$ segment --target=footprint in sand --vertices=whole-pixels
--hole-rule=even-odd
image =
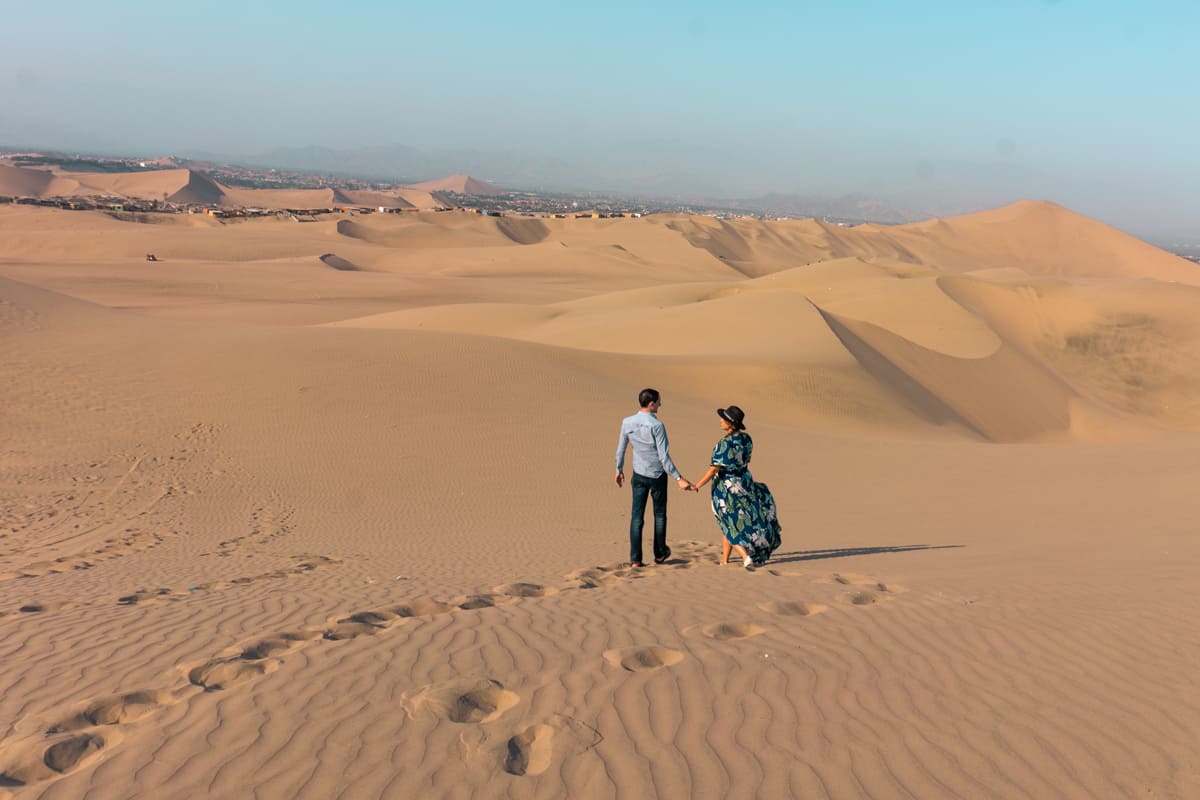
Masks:
[[[850,573],[833,574],[832,581],[845,586],[859,587],[868,591],[874,591],[886,594],[896,594],[907,591],[896,584],[889,584],[872,577]]]
[[[485,724],[496,720],[519,702],[520,698],[516,693],[507,690],[498,681],[487,679],[472,681],[460,681],[426,687],[418,692],[406,705],[410,711],[426,707],[439,716],[459,724]]]
[[[548,597],[557,593],[556,589],[545,587],[539,584],[525,583],[518,582],[495,587],[494,591],[500,594],[514,597],[529,598]]]
[[[383,609],[381,610],[370,610],[356,613],[339,621],[342,623],[356,623],[377,626],[381,627],[399,618],[400,615],[391,610]]]
[[[440,614],[453,610],[453,605],[430,599],[419,599],[391,607],[389,610],[398,617],[407,618]]]
[[[757,606],[764,611],[772,614],[792,616],[809,616],[822,613],[827,610],[826,606],[820,604],[798,601],[770,601]]]
[[[765,632],[765,628],[751,623],[719,623],[703,626],[697,626],[684,632],[691,634],[698,634],[719,641],[727,641],[748,638]]]
[[[574,570],[563,577],[575,585],[571,588],[586,589],[598,588],[613,580],[615,571],[601,567],[595,567]]]
[[[45,752],[43,759],[46,766],[58,773],[63,773],[75,767],[92,754],[100,751],[105,745],[104,737],[94,734],[88,733],[75,736],[50,746]]]
[[[225,659],[216,659],[187,671],[187,677],[189,682],[202,688],[206,691],[221,691],[247,682],[276,670],[279,666],[279,660],[264,658],[248,660],[238,656]]]
[[[684,654],[667,648],[651,646],[608,650],[603,653],[604,658],[611,664],[626,670],[636,672],[652,670],[676,664],[683,660]]]
[[[123,596],[118,598],[117,603],[124,605],[132,605],[150,602],[170,597],[174,594],[172,590],[168,588],[160,588],[152,590],[139,590],[131,594]]]
[[[487,593],[461,596],[451,601],[452,606],[461,610],[474,610],[495,607],[510,602],[514,599],[510,596]]]
[[[62,738],[46,747],[39,743],[28,750],[26,754],[4,767],[0,774],[0,787],[22,787],[55,778],[84,764],[106,747],[114,743],[119,736],[114,732],[103,736],[93,733],[81,733]]]
[[[353,639],[362,636],[371,636],[406,619],[445,613],[455,609],[453,605],[429,599],[422,599],[386,608],[359,612],[339,620],[336,624],[324,631],[324,638],[331,640]]]
[[[309,559],[289,568],[283,568],[257,575],[237,577],[227,581],[203,583],[188,587],[187,591],[177,591],[169,588],[143,589],[118,598],[117,603],[124,605],[144,604],[163,600],[180,600],[195,592],[224,590],[233,586],[241,586],[268,579],[291,578],[308,573],[323,566],[341,563],[341,559],[331,556],[296,556],[296,558]]]
[[[64,610],[74,607],[79,604],[67,601],[35,602],[37,601],[23,604],[18,610],[21,613],[27,614],[49,612]]]
[[[496,719],[519,701],[519,697],[514,693],[503,689],[496,685],[468,691],[457,696],[449,710],[448,719],[458,723],[486,723]]]
[[[173,698],[167,692],[149,691],[138,691],[115,696],[92,702],[77,713],[47,729],[47,734],[53,734],[80,730],[95,726],[115,725],[132,722],[156,711],[160,708],[173,702]]]
[[[553,742],[554,730],[547,724],[538,724],[529,727],[508,739],[504,769],[507,773],[518,776],[534,776],[542,774],[550,765],[553,753]]]
[[[322,637],[323,631],[300,631],[298,632],[290,632],[264,638],[243,648],[240,658],[249,661],[254,661],[268,658],[275,655],[289,651],[305,643]]]
[[[363,637],[377,635],[385,629],[385,625],[368,622],[352,621],[348,618],[323,630],[323,638],[330,641],[341,641]]]

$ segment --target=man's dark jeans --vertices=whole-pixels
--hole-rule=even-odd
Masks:
[[[634,473],[631,480],[632,496],[632,509],[630,525],[630,562],[644,563],[642,557],[642,538],[646,505],[648,496],[652,499],[654,523],[653,550],[656,559],[666,559],[671,552],[666,543],[668,477],[665,473],[656,478],[650,478]]]

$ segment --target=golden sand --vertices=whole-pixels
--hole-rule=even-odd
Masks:
[[[1184,261],[1050,203],[1022,203],[978,215],[895,227],[663,217],[623,220],[495,219],[457,212],[227,223],[186,215],[124,220],[98,213],[0,206],[0,797],[472,797],[1187,798],[1200,796],[1195,569],[1195,487],[1200,480],[1200,272]],[[719,535],[704,496],[671,492],[669,564],[634,571],[625,567],[629,495],[611,482],[617,427],[644,385],[660,388],[674,456],[686,477],[698,478],[720,433],[713,408],[740,404],[755,440],[754,475],[770,484],[780,507],[784,544],[765,568],[717,567]],[[224,193],[167,170],[122,191]],[[5,173],[5,181],[72,180]]]

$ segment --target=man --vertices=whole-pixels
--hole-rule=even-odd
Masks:
[[[670,557],[671,551],[666,542],[667,514],[667,474],[675,479],[680,488],[686,491],[694,488],[688,480],[683,478],[671,459],[665,426],[656,416],[662,404],[660,393],[656,390],[648,388],[641,391],[638,399],[640,411],[622,421],[616,455],[616,487],[622,487],[624,483],[624,467],[626,448],[633,445],[632,508],[630,527],[630,561],[632,567],[642,567],[642,537],[647,496],[652,499],[654,523],[653,548],[655,563],[662,564]]]

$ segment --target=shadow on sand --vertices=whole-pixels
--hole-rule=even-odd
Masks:
[[[966,545],[907,545],[905,546],[888,546],[843,548],[777,553],[772,556],[769,563],[773,564],[859,556],[890,553],[898,553],[914,551],[961,548]]]

